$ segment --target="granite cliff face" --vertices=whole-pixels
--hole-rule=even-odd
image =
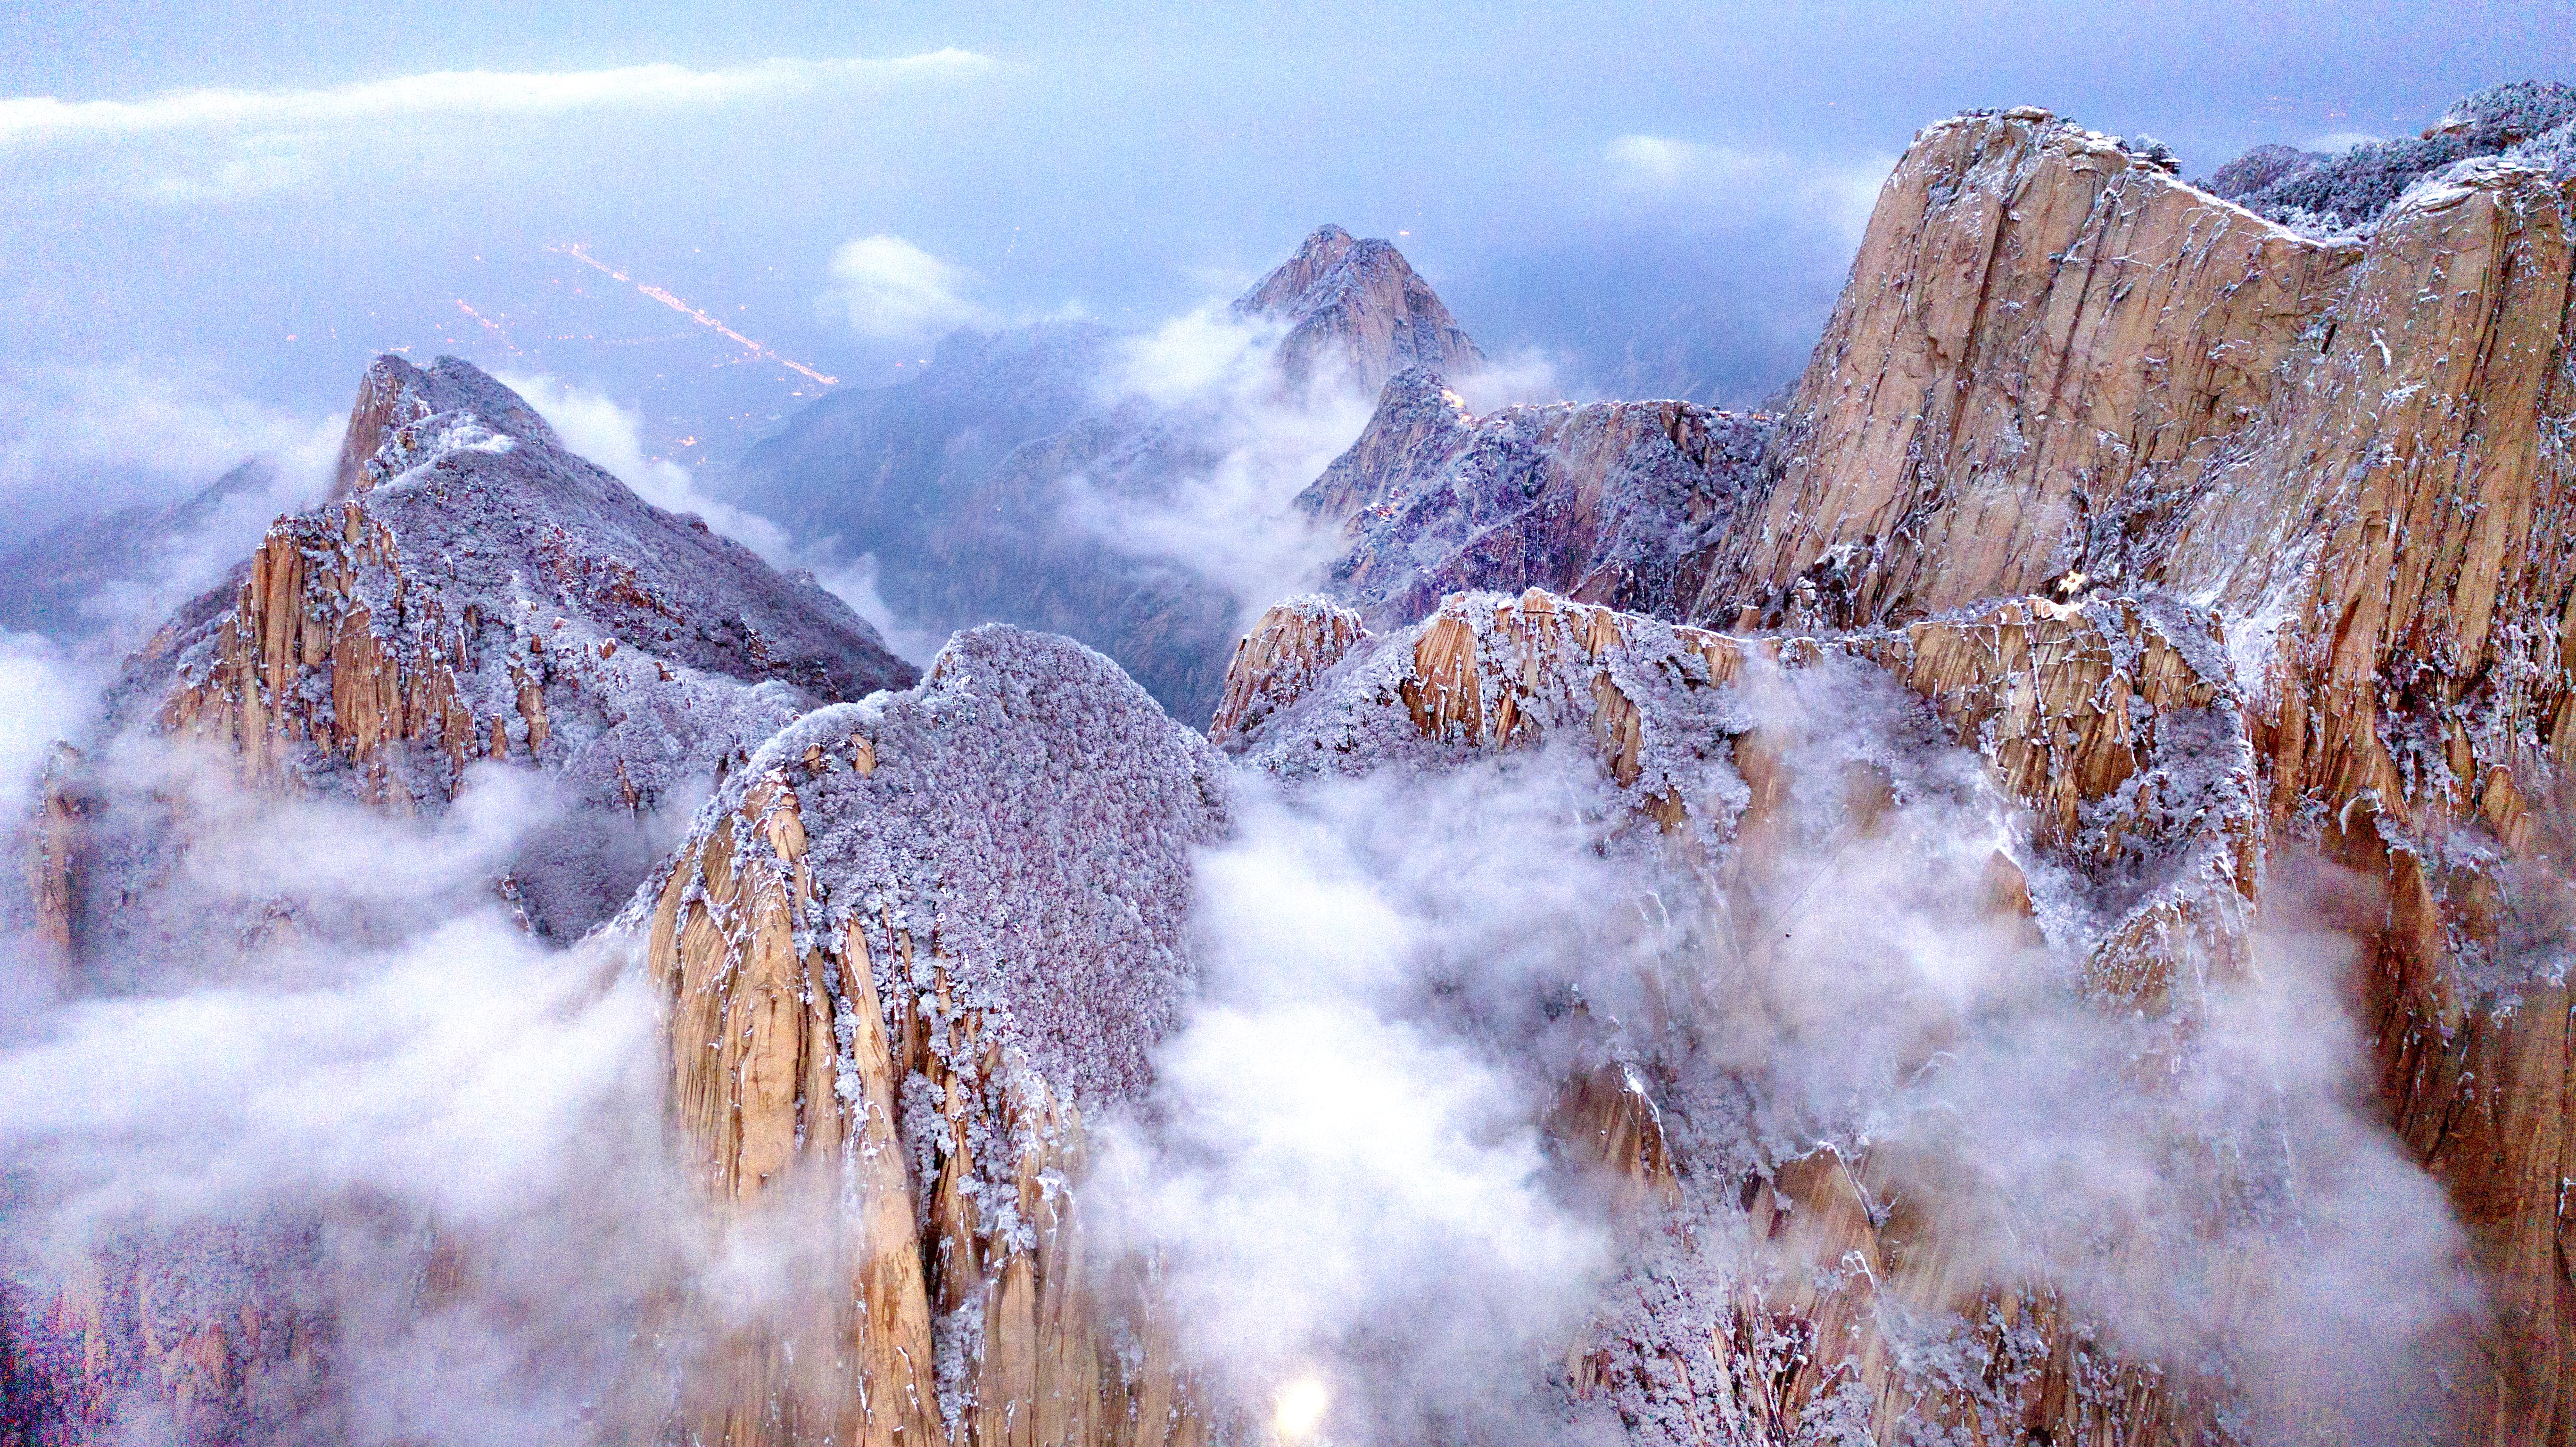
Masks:
[[[1217,755],[1104,658],[1066,640],[993,625],[957,636],[916,690],[815,712],[768,743],[700,819],[650,899],[648,970],[669,1001],[670,1099],[676,1124],[713,1197],[740,1212],[813,1184],[857,1212],[862,1226],[846,1260],[732,1342],[723,1367],[683,1391],[686,1438],[734,1443],[1175,1444],[1202,1442],[1207,1428],[1147,1315],[1112,1313],[1073,1228],[1086,1119],[1134,1099],[1149,1079],[1151,1049],[1181,1016],[1195,976],[1182,939],[1192,851],[1225,829],[1227,784]]]
[[[1001,1422],[1037,1421],[1033,1442],[1121,1442],[1195,1435],[1250,1405],[1192,1398],[1190,1323],[1165,1317],[1112,1370],[1098,1343],[1151,1309],[1080,1260],[1074,1212],[1083,1115],[1135,1098],[1153,1041],[1177,1022],[1192,979],[1172,902],[1188,892],[1186,842],[1220,837],[1227,766],[1097,658],[1059,642],[985,629],[955,642],[918,693],[816,714],[765,747],[696,828],[653,905],[651,960],[672,996],[672,1104],[718,1198],[745,1206],[804,1171],[836,1172],[869,1225],[864,1254],[822,1286],[800,1350],[749,1342],[699,1432],[750,1442],[1001,1436]],[[1825,639],[1736,638],[1532,592],[1451,597],[1430,619],[1383,639],[1323,600],[1274,607],[1239,651],[1214,738],[1250,768],[1286,783],[1383,771],[1424,776],[1568,744],[1597,761],[1612,836],[1751,916],[1782,905],[1782,875],[1806,867],[1796,795],[1839,789],[1746,704],[1749,673],[1864,668],[1921,696],[1922,744],[1983,743],[2001,788],[2031,811],[2024,868],[2005,852],[1976,859],[1970,914],[2011,939],[2037,934],[2033,910],[2084,921],[2083,987],[2105,1012],[2187,1017],[2205,980],[2240,968],[2258,836],[2251,761],[2220,656],[2194,642],[2207,620],[2172,608],[2009,600],[1977,615]],[[1612,1025],[1619,1053],[1567,1076],[1549,1129],[1571,1164],[1636,1182],[1634,1201],[1791,1249],[1770,1269],[1600,1320],[1567,1357],[1567,1411],[1606,1411],[1671,1440],[1770,1440],[1867,1386],[1872,1432],[1927,1415],[2070,1433],[2086,1423],[2165,1424],[2134,1439],[2186,1441],[2214,1397],[2169,1394],[2158,1371],[2106,1349],[2054,1293],[1962,1274],[1914,1225],[1884,1243],[1868,1197],[1901,1176],[1857,1142],[1766,1157],[1709,1083],[1679,999],[1665,1025]],[[2014,1362],[1996,1381],[1967,1387],[1903,1365],[1930,1333]],[[1013,940],[975,922],[989,913],[1029,940],[1063,939],[1048,968],[1011,985]],[[1654,1363],[1715,1340],[1714,1376],[1680,1393]],[[1902,1327],[1872,1293],[1897,1293],[1937,1324]],[[1900,767],[1875,795],[1887,812],[1910,784]],[[1865,1278],[1841,1273],[1854,1250],[1880,1264]],[[905,880],[943,878],[935,904]],[[1085,839],[1068,855],[1028,841]]]
[[[2114,144],[2034,112],[1949,121],[1922,134],[1882,198],[1849,288],[1785,419],[1768,499],[1719,547],[1689,616],[1779,627],[1885,624],[2042,587],[2060,599],[2140,587],[2194,600],[2226,640],[2256,761],[2266,854],[2311,846],[2381,882],[2385,902],[2355,904],[2350,923],[2372,943],[2357,1002],[2375,1032],[2386,1116],[2470,1227],[2499,1312],[2463,1416],[2492,1441],[2568,1441],[2570,1313],[2561,1180],[2567,1175],[2563,891],[2554,824],[2565,766],[2571,557],[2560,520],[2570,487],[2569,170],[2543,148],[2455,160],[2373,206],[2361,231],[2295,232],[2186,186]]]

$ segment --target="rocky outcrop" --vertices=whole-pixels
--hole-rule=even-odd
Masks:
[[[762,739],[811,706],[909,682],[913,674],[848,607],[807,579],[787,579],[699,522],[653,509],[607,473],[570,453],[516,397],[465,363],[446,358],[426,372],[390,356],[371,367],[353,415],[338,499],[278,520],[233,580],[186,607],[138,652],[113,692],[105,734],[136,726],[237,759],[244,781],[341,793],[399,812],[440,809],[478,761],[533,765],[564,783],[577,805],[632,816],[711,781]],[[543,927],[575,934],[615,906],[650,862],[634,861],[623,878],[527,879]]]
[[[2360,257],[2357,247],[2319,245],[2202,194],[2101,136],[2028,110],[1959,118],[1925,130],[1883,190],[1846,290],[1791,404],[1772,463],[1778,475],[1763,506],[1719,544],[1692,616],[1733,623],[1746,605],[1761,624],[1811,626],[1903,619],[2038,587],[2073,569],[2111,577],[2125,530],[2260,414],[2281,382],[2276,373]],[[1821,581],[1840,606],[1819,611],[1797,585]]]
[[[332,1320],[300,1292],[324,1253],[319,1229],[276,1224],[210,1223],[174,1235],[122,1236],[103,1244],[61,1290],[43,1303],[0,1300],[13,1313],[15,1333],[0,1334],[0,1364],[14,1352],[22,1357],[8,1386],[12,1409],[25,1408],[20,1435],[1,1438],[15,1444],[113,1440],[142,1421],[155,1424],[183,1443],[266,1440],[347,1429],[328,1369],[335,1336]]]
[[[991,626],[955,638],[916,691],[818,711],[764,746],[702,817],[651,901],[648,967],[670,1001],[670,1102],[680,1132],[715,1198],[747,1214],[816,1187],[847,1231],[847,1255],[801,1299],[745,1330],[717,1369],[689,1387],[684,1430],[693,1440],[1187,1447],[1207,1430],[1149,1317],[1119,1312],[1072,1225],[1085,1118],[1135,1096],[1147,1078],[1147,1051],[1177,1020],[1193,976],[1180,936],[1193,846],[1214,840],[1226,819],[1220,760],[1104,658],[1068,641]]]
[[[1534,587],[1619,608],[1651,610],[1699,590],[1707,539],[1724,535],[1741,498],[1754,491],[1771,424],[1765,415],[1728,413],[1681,401],[1514,406],[1478,418],[1428,370],[1403,371],[1388,383],[1366,432],[1298,498],[1300,508],[1339,536],[1326,586],[1380,628],[1415,622],[1451,592]]]
[[[2274,220],[2318,236],[2368,233],[2410,187],[2427,175],[2469,158],[2565,144],[2576,121],[2576,86],[2547,82],[2517,82],[2492,88],[2457,102],[2417,137],[2363,142],[2339,154],[2300,152],[2277,146],[2260,147],[2211,176],[2208,189]]]
[[[1308,236],[1296,253],[1233,303],[1236,314],[1279,321],[1290,329],[1280,348],[1281,365],[1292,384],[1303,385],[1322,367],[1347,367],[1362,391],[1374,393],[1394,374],[1412,366],[1457,376],[1482,368],[1484,357],[1431,288],[1391,243],[1380,239],[1357,240],[1339,226],[1327,224]]]
[[[1293,703],[1313,686],[1315,679],[1370,637],[1359,614],[1317,596],[1274,604],[1238,644],[1227,674],[1225,693],[1207,735],[1219,749],[1235,746],[1275,710]]]
[[[1459,750],[1535,749],[1555,737],[1580,741],[1638,810],[1667,833],[1695,834],[1704,860],[1725,859],[1770,792],[1766,741],[1727,691],[1753,659],[1771,667],[1807,667],[1835,657],[1873,664],[1925,699],[1956,741],[1982,750],[2001,789],[2030,811],[2033,841],[2123,885],[2126,909],[2112,913],[2086,975],[2130,1001],[2162,999],[2179,954],[2201,975],[2242,950],[2262,836],[2252,754],[2206,617],[2123,599],[2076,607],[2016,598],[1900,628],[1803,637],[1725,635],[1530,591],[1519,596],[1453,595],[1431,618],[1318,669],[1318,639],[1353,633],[1352,618],[1311,606],[1274,608],[1238,653],[1240,691],[1265,705],[1227,728],[1225,745],[1280,777],[1451,762]]]
[[[2576,1316],[2562,1231],[2568,1082],[2560,1033],[2568,933],[2553,831],[2565,797],[2575,556],[2564,544],[2576,386],[2568,307],[2576,175],[2537,147],[2489,157],[2524,107],[2473,107],[2444,152],[2368,198],[2366,225],[2287,230],[2183,185],[2104,142],[2030,111],[1964,118],[1925,131],[1882,199],[1844,299],[1789,412],[1759,523],[1717,546],[1694,617],[1779,627],[1881,625],[2044,584],[2056,599],[2139,585],[2188,597],[2222,619],[2255,764],[2264,849],[2311,844],[2381,883],[2381,903],[2353,903],[2344,923],[2373,942],[2359,1003],[2374,1025],[2387,1118],[2448,1192],[2494,1284],[2495,1335],[2462,1409],[2492,1441],[2569,1441],[2576,1427],[2566,1391]]]
[[[1236,683],[1268,704],[1229,744],[1281,777],[1444,767],[1472,756],[1568,743],[1592,756],[1633,817],[1741,920],[1780,908],[1775,876],[1818,849],[1785,814],[1792,794],[1855,787],[1834,815],[1846,837],[1865,836],[1911,782],[1801,777],[1796,744],[1746,701],[1760,672],[1867,666],[1905,685],[1939,735],[1982,752],[1994,785],[2029,811],[2024,860],[1998,853],[1987,869],[1982,910],[2006,939],[2037,940],[2030,869],[2046,862],[2056,928],[2079,916],[2080,988],[2107,1017],[2142,1011],[2188,1020],[2207,984],[2244,971],[2262,833],[2252,754],[2207,617],[2160,604],[2012,599],[1895,629],[1809,637],[1731,637],[1534,592],[1450,597],[1430,619],[1312,669],[1326,614],[1314,606],[1275,609],[1243,647]],[[1883,1203],[1917,1193],[1873,1178],[1865,1144],[1748,1162],[1711,1150],[1708,1122],[1686,1125],[1676,1152],[1651,1066],[1611,1064],[1568,1079],[1550,1127],[1562,1142],[1706,1232],[1745,1231],[1770,1266],[1737,1274],[1716,1294],[1677,1292],[1656,1266],[1571,1350],[1568,1383],[1577,1401],[1617,1401],[1632,1431],[1652,1417],[1677,1440],[1802,1440],[1828,1417],[1879,1441],[1924,1420],[2059,1440],[2193,1441],[2212,1424],[2219,1384],[2173,1393],[2162,1367],[2121,1356],[2047,1285],[1964,1277],[1929,1213],[1888,1215]],[[1962,1377],[1926,1371],[1922,1346],[1934,1338],[1992,1369]]]
[[[715,722],[736,696],[783,684],[767,714],[771,730],[801,707],[907,683],[913,675],[846,606],[811,582],[780,578],[741,546],[645,503],[603,471],[573,456],[515,396],[453,358],[426,372],[389,357],[372,367],[352,418],[337,502],[280,520],[233,588],[230,609],[154,639],[140,682],[163,660],[176,684],[160,706],[165,727],[224,738],[258,777],[293,768],[347,771],[370,796],[401,807],[448,795],[467,760],[517,757],[551,766],[600,802],[650,803],[696,767],[712,772],[717,752],[670,748],[694,718]]]
[[[814,705],[908,683],[913,675],[847,607],[808,580],[789,580],[696,521],[653,509],[604,471],[564,451],[554,432],[500,385],[453,358],[424,371],[390,356],[371,367],[355,408],[336,499],[278,520],[232,580],[181,610],[126,666],[93,749],[59,753],[25,842],[35,926],[70,994],[108,993],[257,970],[279,937],[364,937],[371,921],[290,896],[248,898],[200,883],[189,852],[228,848],[197,791],[328,795],[396,813],[440,813],[478,763],[537,770],[559,786],[567,818],[540,829],[494,883],[535,929],[573,938],[618,907],[657,862],[637,817],[708,787],[763,740]],[[318,1201],[314,1216],[243,1234],[230,1222],[138,1232],[12,1311],[0,1329],[47,1403],[48,1430],[81,1436],[166,1412],[185,1441],[236,1441],[326,1421],[333,1398],[321,1220],[352,1205]]]

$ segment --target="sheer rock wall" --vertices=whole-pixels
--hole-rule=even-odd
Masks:
[[[1124,1310],[1113,1278],[1090,1270],[1071,1220],[1086,1117],[1142,1089],[1147,1049],[1176,1021],[1192,974],[1179,940],[1192,846],[1214,840],[1225,819],[1219,759],[1110,663],[1071,641],[991,626],[954,639],[918,690],[815,713],[769,743],[701,818],[652,899],[648,967],[670,1000],[670,1099],[677,1131],[718,1199],[746,1213],[815,1181],[854,1228],[844,1268],[734,1342],[729,1367],[692,1386],[687,1433],[728,1443],[947,1442],[993,1447],[1189,1447],[1207,1431],[1146,1310]]]
[[[1881,626],[2032,588],[2064,601],[2135,586],[2185,598],[2218,618],[2258,769],[2266,842],[2312,845],[2379,882],[2381,901],[2352,905],[2349,923],[2374,943],[2359,1002],[2376,1033],[2387,1115],[2470,1225],[2498,1307],[2482,1432],[2501,1442],[2576,1438],[2576,1281],[2566,1264],[2567,1125],[2564,780],[2576,734],[2576,550],[2567,545],[2576,391],[2569,302],[2575,179],[2533,157],[2478,156],[2425,176],[2355,236],[2319,240],[2269,224],[2043,112],[2017,111],[1949,121],[1922,132],[1882,196],[1848,287],[1775,445],[1758,520],[1718,543],[1689,616],[1754,627]]]

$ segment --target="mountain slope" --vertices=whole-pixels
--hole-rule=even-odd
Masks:
[[[788,579],[698,522],[655,510],[603,470],[566,452],[549,427],[505,388],[455,358],[424,370],[389,356],[369,369],[353,411],[333,502],[280,519],[231,580],[186,606],[137,653],[111,691],[101,744],[133,731],[216,747],[254,787],[281,783],[405,811],[441,809],[477,763],[532,764],[561,787],[574,808],[633,819],[670,801],[685,804],[753,745],[809,707],[909,682],[913,674],[846,605],[808,580]],[[135,934],[143,910],[107,907],[133,886],[80,878],[83,852],[132,874],[167,844],[165,812],[103,752],[97,774],[76,771],[59,782],[83,794],[89,845],[60,840],[49,932],[83,952]],[[544,927],[575,935],[624,898],[645,861],[579,855],[515,871]]]
[[[1214,706],[1241,615],[1267,598],[1237,596],[1268,579],[1230,579],[1192,544],[1140,548],[1138,520],[1183,512],[1266,433],[1335,425],[1327,403],[1346,394],[1372,396],[1390,373],[1415,364],[1470,370],[1483,359],[1433,292],[1392,246],[1324,226],[1225,314],[1243,353],[1240,386],[1173,383],[1156,372],[1140,341],[1084,324],[1045,323],[994,336],[950,338],[927,375],[879,392],[840,394],[815,404],[745,458],[736,484],[745,503],[816,539],[837,565],[872,555],[876,589],[907,626],[932,637],[989,620],[1061,632],[1108,653],[1179,717],[1203,720]]]
[[[653,509],[606,472],[566,451],[551,429],[506,388],[452,357],[423,370],[389,355],[362,379],[331,502],[278,519],[230,581],[186,606],[130,661],[84,754],[67,751],[49,780],[29,842],[36,925],[71,996],[150,995],[205,981],[224,987],[406,937],[417,913],[466,914],[497,887],[524,927],[569,940],[623,904],[668,847],[658,812],[688,808],[765,738],[814,707],[908,684],[914,675],[847,606],[806,579],[788,579],[698,522]],[[191,1441],[233,1441],[332,1428],[345,1384],[333,1367],[335,1241],[372,1207],[323,1199],[250,1222],[217,1219],[121,1229],[33,1302],[9,1301],[0,1354],[35,1415],[35,1440],[79,1440],[160,1419]],[[231,863],[269,848],[307,849],[317,827],[334,853],[283,882]],[[383,824],[305,809],[313,801],[371,806]],[[396,830],[397,815],[439,816],[453,828]],[[433,882],[461,870],[464,898],[435,892]],[[376,877],[350,890],[339,869]],[[510,843],[487,859],[486,833]]]
[[[1754,490],[1771,423],[1767,417],[1723,412],[1686,402],[1613,402],[1510,407],[1476,418],[1429,370],[1411,369],[1389,381],[1366,431],[1298,499],[1299,508],[1336,532],[1339,549],[1323,587],[1359,607],[1373,626],[1400,625],[1425,616],[1448,592],[1536,587],[1623,608],[1649,608],[1697,589],[1692,559],[1731,524],[1738,499]]]
[[[1412,366],[1460,376],[1481,368],[1485,358],[1430,287],[1391,244],[1380,239],[1358,240],[1338,226],[1327,224],[1309,236],[1294,255],[1233,303],[1238,316],[1279,322],[1289,327],[1279,351],[1283,368],[1292,385],[1307,385],[1319,366],[1348,366],[1362,392],[1375,394],[1392,374]]]
[[[2447,1190],[2493,1280],[2497,1310],[2460,1417],[2502,1441],[2569,1441],[2576,1335],[2558,1180],[2569,1171],[2561,845],[2574,676],[2563,645],[2576,572],[2564,522],[2576,474],[2564,443],[2576,405],[2576,338],[2568,323],[2576,170],[2546,148],[2462,159],[2413,179],[2357,237],[2303,235],[2183,185],[2102,139],[2031,111],[1933,126],[1901,163],[1769,463],[1773,489],[1714,555],[1690,617],[1785,627],[1886,624],[2031,588],[2072,600],[2105,588],[2170,590],[2216,610],[2257,754],[2269,853],[2312,849],[2379,882],[2386,896],[2345,916],[2368,949],[2349,1007],[2371,1026],[2385,1117]]]
[[[1067,640],[991,625],[957,635],[916,690],[815,712],[765,745],[701,816],[650,897],[648,970],[670,1001],[670,1096],[690,1152],[716,1197],[748,1213],[813,1181],[840,1182],[868,1228],[835,1269],[738,1331],[719,1369],[683,1392],[687,1432],[737,1442],[1193,1442],[1199,1429],[1164,1356],[1098,1311],[1073,1226],[1067,1180],[1083,1154],[1084,1123],[1136,1098],[1150,1078],[1152,1049],[1181,1016],[1196,975],[1183,938],[1193,850],[1224,832],[1226,786],[1216,754],[1101,656]]]

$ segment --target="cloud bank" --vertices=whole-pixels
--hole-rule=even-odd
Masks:
[[[1333,554],[1334,539],[1294,506],[1294,499],[1363,431],[1375,405],[1335,356],[1321,357],[1308,386],[1289,386],[1278,357],[1285,326],[1209,304],[1120,343],[1112,367],[1097,383],[1102,407],[1146,419],[1137,443],[1106,462],[1060,481],[1061,518],[1069,528],[1141,563],[1179,569],[1231,596],[1245,625],[1273,601],[1310,589]]]
[[[1578,748],[1245,792],[1235,840],[1201,855],[1197,878],[1204,1000],[1159,1054],[1154,1097],[1107,1129],[1092,1201],[1119,1249],[1148,1259],[1208,1378],[1240,1409],[1311,1403],[1323,1441],[1415,1442],[1467,1420],[1502,1444],[1634,1429],[1655,1404],[1614,1386],[1582,1405],[1551,1394],[1569,1349],[1708,1365],[1712,1332],[1760,1331],[1838,1292],[1909,1371],[1937,1380],[1947,1359],[1980,1361],[1982,1320],[1948,1314],[1981,1291],[2051,1290],[2107,1350],[2157,1367],[2273,1440],[2326,1423],[2341,1441],[2414,1441],[2479,1295],[2445,1197],[2377,1120],[2362,1037],[2339,988],[2356,946],[2291,903],[2307,892],[2290,860],[2243,967],[2184,958],[2171,1011],[2134,1010],[2084,984],[2086,884],[2040,850],[1976,753],[1954,746],[1918,701],[1873,667],[1830,663],[1782,673],[1757,666],[1732,695],[1786,792],[1742,816],[1733,848],[1696,866],[1677,856]],[[1849,1265],[1749,1222],[1754,1191],[1832,1153],[1851,1165],[1875,1211],[1901,1211],[1911,1278],[1837,1282]],[[1680,1225],[1640,1230],[1615,1193],[1585,1189],[1601,1148],[1559,1122],[1569,1084],[1606,1068],[1646,1093],[1684,1181]],[[2026,869],[2041,921],[1990,904],[1998,855]],[[1743,776],[1714,762],[1693,797],[1746,799]]]
[[[772,59],[743,66],[702,71],[668,62],[582,72],[442,71],[301,91],[207,88],[170,91],[138,101],[66,101],[50,96],[0,99],[0,147],[199,131],[306,130],[417,117],[531,117],[610,108],[705,106],[799,95],[829,88],[914,81],[951,82],[980,74],[992,63],[979,53],[952,48],[898,58]]]

